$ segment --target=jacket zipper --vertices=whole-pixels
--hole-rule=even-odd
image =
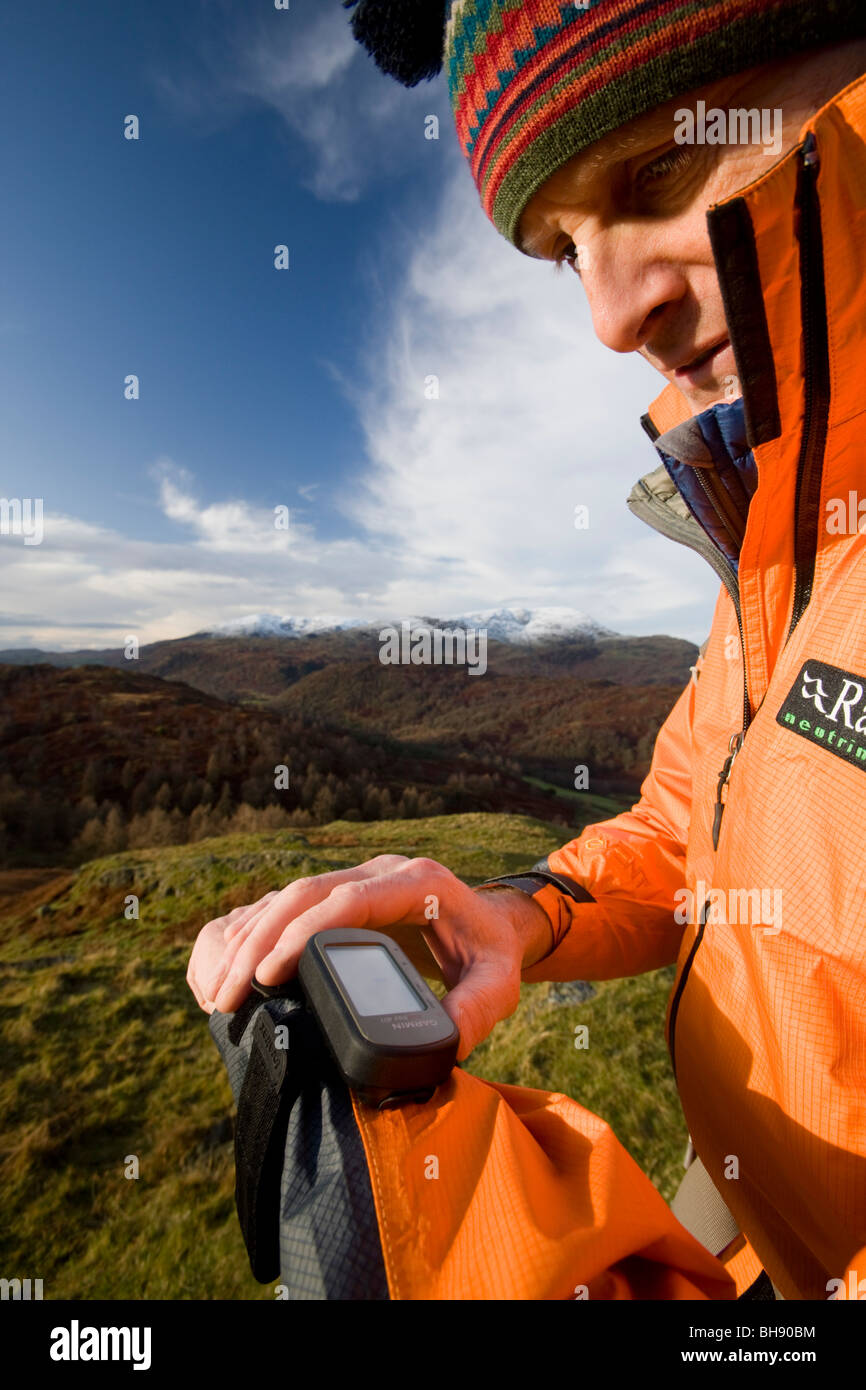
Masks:
[[[820,161],[815,134],[810,131],[804,142],[798,179],[798,205],[800,209],[801,319],[805,351],[804,424],[799,458],[795,499],[795,581],[792,614],[786,645],[811,598],[817,545],[820,491],[829,414],[830,393],[829,348],[822,234],[817,188]],[[712,832],[714,851],[718,846],[721,824],[726,802],[722,797],[752,718],[746,676],[744,635],[737,587],[735,604],[743,656],[744,684],[743,728],[729,740],[729,754],[719,774]],[[684,987],[705,931],[709,900],[702,905],[698,932],[685,963],[670,1007],[669,1044],[673,1071],[676,1079],[675,1035],[677,1015]],[[696,471],[707,496],[715,506],[710,490]]]
[[[712,831],[713,847],[717,849],[724,806],[723,793],[727,785],[735,758],[741,747],[751,719],[751,713],[746,666],[744,635],[739,597],[738,581],[733,569],[729,566],[732,582],[727,584],[734,606],[738,624],[743,662],[743,726],[741,731],[732,735],[729,741],[729,754],[719,775]],[[694,959],[703,939],[709,902],[708,898],[702,905],[698,931],[682,971],[671,1003],[669,1031],[669,1046],[673,1073],[676,1081],[675,1033],[677,1016],[681,998]],[[699,470],[695,470],[703,489],[711,503],[715,506],[714,500]]]
[[[739,733],[732,735],[729,741],[729,754],[719,775],[712,830],[713,849],[717,849],[725,803],[723,795],[729,779],[734,760],[742,744],[751,719],[751,709],[748,688],[744,634],[739,597],[738,583],[735,576],[735,587],[730,590],[734,604],[738,625],[743,663],[743,718],[742,727]],[[699,469],[695,472],[703,491],[718,514],[719,510],[712,492]]]
[[[806,356],[804,379],[804,424],[798,465],[795,504],[795,584],[791,618],[786,645],[811,598],[816,553],[820,494],[828,421],[830,392],[828,334],[822,234],[816,184],[820,161],[815,133],[809,132],[804,142],[798,180],[798,203],[801,219],[801,319]],[[718,848],[722,817],[726,803],[723,797],[736,755],[741,748],[751,717],[745,673],[745,645],[739,603],[737,613],[744,662],[744,727],[729,741],[729,755],[719,775],[712,833],[714,851]],[[699,473],[699,480],[711,502],[713,498]]]
[[[737,547],[741,546],[745,530],[743,523],[732,504],[714,469],[692,465],[695,476],[714,507],[717,515],[723,522],[730,538]]]
[[[811,598],[818,539],[820,494],[830,403],[829,349],[822,231],[816,185],[820,162],[815,135],[810,132],[805,140],[799,182],[802,256],[804,264],[801,293],[803,336],[806,355],[805,374],[804,428],[798,467],[795,508],[795,585],[791,620],[786,643],[790,638]]]
[[[746,671],[744,634],[740,607],[737,575],[729,562],[717,545],[705,537],[702,530],[700,540],[684,536],[679,523],[674,523],[663,505],[655,499],[641,480],[645,497],[631,495],[628,504],[631,510],[655,529],[681,543],[686,544],[704,557],[719,576],[730,595],[736,614],[743,658],[744,685],[743,702],[743,728],[739,735],[733,735],[728,745],[733,754],[726,762],[720,777],[713,829],[714,849],[717,844],[722,813],[719,809],[723,789],[729,775],[735,753],[739,748],[751,718],[751,714]],[[700,471],[695,470],[700,484],[718,515],[719,508]],[[734,751],[734,739],[739,740]]]

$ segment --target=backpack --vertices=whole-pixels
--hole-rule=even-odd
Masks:
[[[429,1101],[379,1111],[360,1102],[341,1077],[296,979],[278,987],[254,989],[234,1014],[210,1013],[208,1026],[228,1072],[237,1111],[235,1130],[236,1207],[252,1273],[261,1284],[279,1280],[280,1295],[292,1300],[734,1299],[737,1288],[722,1263],[688,1232],[604,1122],[563,1094],[484,1081],[457,1066]]]

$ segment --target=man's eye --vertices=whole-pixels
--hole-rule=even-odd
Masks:
[[[567,264],[580,276],[579,254],[578,249],[571,240],[555,255],[554,260],[557,267],[561,267]]]
[[[690,147],[677,146],[652,159],[638,170],[634,179],[634,188],[639,193],[649,190],[669,175],[686,169],[692,161],[693,153]]]

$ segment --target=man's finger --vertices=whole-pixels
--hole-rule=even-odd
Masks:
[[[263,984],[276,984],[289,977],[296,967],[307,940],[317,932],[335,927],[376,930],[412,923],[420,923],[424,919],[417,874],[395,873],[338,885],[325,900],[312,907],[289,924],[269,954],[262,959],[256,971],[257,977]]]
[[[340,892],[356,884],[374,884],[386,882],[392,874],[383,875],[382,864],[392,864],[396,870],[411,862],[403,856],[381,856],[362,865],[296,881],[277,894],[265,907],[254,925],[246,924],[249,929],[215,998],[216,1007],[224,1012],[232,1012],[247,994],[253,974],[264,984],[279,984],[290,978],[310,931],[302,939],[296,955],[289,957],[289,965],[282,974],[264,978],[259,969],[290,926]],[[355,921],[348,921],[339,916],[328,925],[356,925]]]
[[[226,943],[230,942],[238,935],[242,928],[248,924],[253,917],[258,915],[266,904],[275,896],[278,890],[273,890],[254,903],[237,909],[228,915],[227,922],[224,931],[224,939]]]
[[[211,998],[212,992],[211,986],[218,972],[223,947],[221,919],[216,919],[206,924],[199,933],[189,960],[186,979],[200,1006],[205,1008],[205,1000]]]
[[[463,1062],[478,1044],[486,1038],[498,1021],[511,1015],[518,1007],[520,996],[520,971],[509,970],[506,961],[486,959],[474,962],[460,981],[441,1001],[443,1007],[458,1028],[461,1036],[456,1059]]]
[[[222,924],[228,919],[216,919],[205,926],[199,934],[191,956],[187,979],[201,1007],[211,1012],[214,1006],[213,1001],[244,938],[244,933],[252,930],[258,917],[265,908],[258,903],[234,910],[229,916],[235,920],[229,927]],[[231,941],[226,942],[226,931],[231,930],[231,925],[237,929]]]
[[[246,910],[233,935],[226,940],[219,978],[214,985],[218,991],[231,974],[232,980],[246,978],[246,985],[243,991],[231,1004],[225,1006],[227,1012],[233,1010],[242,999],[258,963],[278,938],[287,923],[330,891],[329,884],[346,880],[350,875],[362,873],[366,865],[316,876],[306,877],[292,881],[281,890],[276,890],[259,903]]]

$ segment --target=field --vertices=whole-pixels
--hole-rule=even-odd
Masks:
[[[437,858],[470,884],[527,865],[563,841],[562,828],[529,818],[478,813],[389,822],[342,822],[269,834],[241,835],[108,856],[72,870],[19,882],[0,916],[0,978],[3,982],[0,1169],[6,1217],[0,1243],[0,1268],[6,1277],[42,1278],[45,1299],[252,1299],[272,1297],[272,1287],[258,1285],[250,1273],[234,1209],[231,1091],[219,1056],[184,977],[192,943],[204,922],[295,878],[350,865],[386,851]],[[585,1002],[571,985],[524,985],[520,1007],[471,1055],[466,1068],[489,1080],[563,1091],[609,1122],[622,1142],[668,1201],[677,1187],[686,1135],[663,1037],[664,1012],[673,968],[632,979],[599,983]],[[140,897],[140,919],[126,920],[123,903],[130,892]],[[589,1025],[590,1049],[574,1049],[574,1026]],[[134,1155],[140,1167],[137,1180],[124,1177]]]

